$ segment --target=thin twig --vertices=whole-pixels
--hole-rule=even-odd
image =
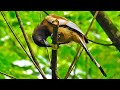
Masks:
[[[32,58],[31,57],[27,52],[22,44],[17,36],[14,32],[14,31],[8,22],[8,21],[5,16],[5,15],[1,10],[1,14],[5,21],[10,30],[14,36],[15,38],[18,42],[26,54],[31,60]]]
[[[94,41],[87,38],[87,40],[88,40],[93,43],[105,46],[113,46],[115,44],[111,43],[113,44],[105,44],[97,42]]]
[[[56,75],[57,67],[57,47],[58,49],[57,42],[57,35],[59,22],[56,20],[54,21],[58,24],[57,25],[53,25],[53,33],[52,46],[52,56],[51,63],[52,75],[52,79],[57,79],[57,73]]]
[[[13,79],[16,79],[16,77],[12,76],[0,71],[0,74],[2,74],[9,77]]]
[[[105,13],[104,11],[100,11],[96,18],[97,21],[102,28],[105,32],[106,34],[113,43],[116,48],[120,51],[120,32],[118,28],[117,28],[115,24],[113,24],[113,23],[110,19]],[[90,11],[93,16],[95,12],[96,11]]]
[[[49,60],[49,62],[51,62],[51,58],[48,50],[48,47],[46,47],[47,52]]]
[[[85,62],[86,60],[85,67],[86,74],[85,78],[88,79],[88,69],[87,71],[88,67],[88,60],[86,55]]]
[[[47,52],[49,60],[49,62],[51,62],[50,55],[48,49],[48,47],[46,47]],[[40,11],[40,23],[42,19],[42,11]],[[45,11],[44,10],[44,12],[45,12]]]
[[[78,56],[80,56],[83,50],[83,47],[81,51],[81,47],[79,47],[75,56],[67,72],[65,77],[63,78],[66,79],[69,77],[69,76],[74,67],[75,63],[77,62]]]
[[[39,18],[41,22],[42,16],[42,11],[38,12],[40,13],[40,18]]]
[[[99,12],[100,11],[96,11],[90,24],[88,28],[86,33],[85,34],[86,37],[88,33],[89,32],[91,27],[92,27],[94,21]]]
[[[15,33],[14,32],[7,20],[3,12],[1,10],[1,14],[3,17],[10,30],[20,45],[24,51],[33,63],[40,73],[39,66],[38,68],[36,64],[31,57],[27,52],[22,44]]]
[[[72,70],[78,59],[78,56],[79,58],[83,50],[83,47],[82,50],[81,49],[82,46],[81,45],[78,49],[76,54],[67,72],[65,78],[66,80],[68,78]],[[89,26],[85,35],[87,36],[87,35],[90,30],[91,26],[92,26],[95,19],[98,14],[99,11],[96,11],[92,20]],[[81,50],[81,52],[79,51]]]
[[[24,28],[19,15],[18,11],[15,11],[16,15],[17,18],[20,25],[20,27],[21,29],[26,42],[30,52],[33,59],[32,62],[33,62],[35,66],[38,70],[44,79],[47,79],[44,73],[40,67],[40,66],[36,59],[31,47],[27,36],[25,32]]]
[[[46,11],[42,11],[47,15],[49,15]]]

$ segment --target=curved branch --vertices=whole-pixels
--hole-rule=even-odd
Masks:
[[[44,79],[47,79],[44,73],[40,67],[39,64],[36,59],[31,47],[27,36],[25,32],[24,28],[19,15],[18,11],[15,11],[16,15],[17,18],[20,25],[20,27],[21,29],[26,42],[30,52],[33,59],[32,60],[33,63],[40,73]]]
[[[94,41],[87,38],[88,41],[89,39],[89,41],[94,43],[97,44],[107,46],[113,46],[115,44],[111,43],[113,44],[105,44],[97,42]]]
[[[5,16],[5,15],[1,10],[1,14],[5,21],[8,27],[14,36],[15,38],[18,42],[26,54],[31,60],[32,58],[31,57],[27,52],[22,44],[17,36],[14,32],[14,31],[8,22],[8,21]]]
[[[120,51],[120,32],[112,22],[106,14],[102,11],[100,11],[96,18],[96,19],[105,32],[111,40],[116,48]],[[95,13],[95,11],[91,11],[92,15],[96,14]]]

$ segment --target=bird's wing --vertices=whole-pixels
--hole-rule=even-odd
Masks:
[[[81,43],[81,44],[90,58],[94,64],[98,67],[102,74],[106,77],[107,75],[106,74],[100,65],[95,59],[87,48],[87,47],[81,38],[79,38],[79,39]]]
[[[76,31],[83,34],[84,36],[84,34],[80,28],[74,23],[70,21],[66,24],[66,25]]]
[[[78,33],[79,34],[85,35],[84,34],[80,28],[74,23],[65,18],[61,18],[57,16],[56,17],[52,15],[50,15],[46,17],[46,19],[49,23],[53,24],[53,22],[57,19],[59,22],[59,26],[65,26],[70,28],[70,30],[71,30]]]
[[[70,21],[61,19],[57,19],[59,22],[59,26],[65,25],[69,27],[70,28],[72,29],[69,29],[80,34],[84,35],[84,34],[80,28],[74,23]]]

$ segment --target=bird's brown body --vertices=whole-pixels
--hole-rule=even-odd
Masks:
[[[95,64],[100,70],[103,74],[104,75],[106,76],[105,72],[103,70],[96,60],[94,58],[87,48],[86,43],[88,43],[88,41],[84,34],[79,28],[77,25],[63,17],[58,16],[54,15],[48,15],[41,23],[40,25],[36,26],[36,28],[35,28],[32,36],[34,41],[38,46],[45,47],[50,47],[50,43],[49,45],[46,40],[48,36],[51,36],[53,32],[53,24],[57,24],[53,21],[58,20],[59,24],[58,31],[58,42],[56,43],[61,44],[65,44],[70,42],[73,41],[82,45],[88,55]]]
[[[79,37],[81,37],[81,38],[84,42],[88,43],[87,39],[86,39],[85,35],[81,34],[82,33],[73,32],[71,27],[71,31],[70,29],[69,31],[70,28],[68,27],[63,26],[65,25],[60,25],[58,29],[58,33],[60,38],[58,38],[58,44],[63,44],[68,43],[72,41],[74,41],[78,43],[80,43]],[[45,18],[41,23],[40,25],[36,26],[35,30],[34,28],[33,36],[39,36],[37,37],[38,39],[41,35],[43,39],[44,37],[45,40],[47,40],[45,39],[53,33],[53,25],[52,27],[51,23],[49,23]],[[58,18],[58,16],[52,15],[53,17]],[[64,19],[67,20],[65,18],[59,17],[60,19]],[[37,45],[40,44],[39,42]]]

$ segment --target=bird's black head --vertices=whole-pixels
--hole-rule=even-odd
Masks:
[[[46,40],[47,37],[51,35],[47,28],[48,27],[46,27],[43,25],[37,25],[39,26],[35,26],[37,27],[35,28],[33,33],[32,36],[33,40],[35,43],[36,44],[41,47],[50,47],[50,46]]]

